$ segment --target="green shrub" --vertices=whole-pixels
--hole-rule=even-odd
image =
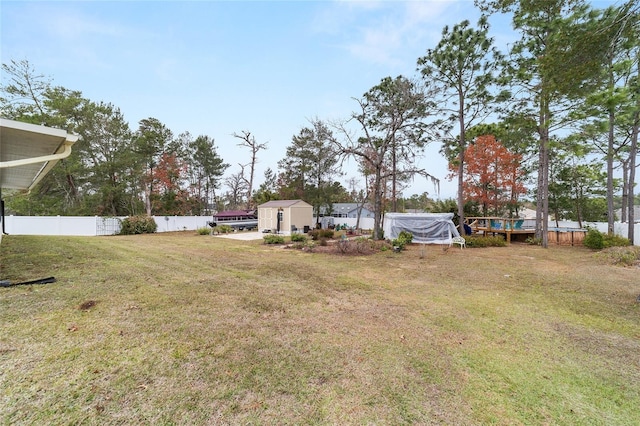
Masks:
[[[466,236],[465,239],[467,247],[473,248],[496,247],[504,247],[507,245],[506,241],[503,236],[498,235],[496,236],[479,236],[473,235],[471,236]]]
[[[344,230],[338,230],[333,232],[333,238],[337,239],[346,238],[347,234],[348,233]]]
[[[525,242],[528,244],[533,245],[538,245],[538,246],[542,244],[542,239],[538,237],[527,237]]]
[[[141,216],[133,216],[125,218],[121,222],[121,226],[120,235],[128,235],[150,233],[155,233],[157,230],[157,224],[153,218],[149,216],[139,215]]]
[[[216,229],[218,232],[224,234],[231,233],[233,232],[233,228],[229,225],[224,224],[216,226]]]
[[[596,229],[590,228],[587,232],[583,241],[584,246],[592,249],[601,250],[604,246],[604,237],[602,233]]]
[[[270,234],[263,237],[265,244],[283,244],[284,242],[284,237],[280,235]]]
[[[413,238],[413,236],[410,232],[406,231],[401,231],[398,236],[398,238],[393,240],[391,245],[399,251],[404,250],[404,249],[406,245],[411,243]]]
[[[628,246],[624,247],[613,247],[603,250],[596,255],[599,257],[605,259],[605,261],[622,266],[629,266],[640,265],[640,247],[636,246]]]
[[[209,227],[202,227],[197,229],[197,234],[200,235],[209,235],[211,232],[211,228]]]
[[[320,238],[329,239],[333,239],[335,236],[335,231],[332,229],[321,229],[319,233]]]
[[[295,233],[291,235],[291,241],[294,242],[306,242],[307,240],[307,236],[303,234],[295,234]]]
[[[334,230],[330,229],[315,229],[308,232],[313,241],[324,239],[330,239],[334,238]]]
[[[589,228],[583,242],[584,245],[589,248],[599,250],[604,248],[617,247],[623,247],[630,246],[630,242],[629,239],[616,235],[611,235],[605,234],[601,232],[596,229]]]
[[[315,244],[313,241],[304,239],[306,240],[302,241],[298,241],[293,243],[291,247],[294,249],[312,251],[315,246]]]
[[[603,248],[618,247],[625,247],[631,245],[629,239],[627,238],[616,235],[607,235],[606,233],[603,237]]]
[[[410,232],[406,231],[401,231],[398,237],[398,239],[400,239],[406,241],[407,244],[412,242],[413,238],[413,236]]]

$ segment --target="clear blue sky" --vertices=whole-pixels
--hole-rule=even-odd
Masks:
[[[256,178],[259,183],[267,166],[275,170],[293,136],[313,118],[328,120],[346,118],[356,107],[355,100],[386,76],[416,76],[416,60],[439,41],[442,29],[467,19],[475,23],[479,15],[471,0],[442,0],[438,1],[387,1],[373,2],[351,1],[164,1],[56,2],[4,1],[0,2],[1,28],[0,37],[2,62],[26,59],[41,73],[52,78],[53,84],[82,92],[85,97],[95,102],[103,101],[118,106],[134,131],[140,119],[155,117],[177,134],[187,131],[194,136],[207,135],[215,139],[219,154],[231,165],[226,174],[239,172],[238,163],[249,163],[249,150],[239,148],[232,134],[247,130],[261,143],[268,142],[268,150],[260,152]],[[433,143],[427,150],[421,164],[428,172],[441,179],[441,198],[456,197],[455,183],[446,181],[446,163],[439,153],[440,143]],[[508,18],[492,18],[492,34],[501,47],[514,38]],[[434,185],[418,177],[405,196],[426,191],[435,198]],[[349,176],[357,176],[356,165],[352,162],[344,167]],[[593,2],[603,7],[611,1]]]

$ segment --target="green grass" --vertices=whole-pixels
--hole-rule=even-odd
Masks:
[[[640,425],[640,307],[639,269],[611,265],[585,248],[520,246],[471,250],[410,246],[401,255],[388,251],[369,256],[311,253],[253,242],[177,233],[110,237],[4,237],[0,251],[0,278],[16,282],[54,275],[59,281],[53,284],[0,288],[0,424],[483,424]]]

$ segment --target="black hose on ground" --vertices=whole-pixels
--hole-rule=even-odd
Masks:
[[[9,287],[23,285],[42,284],[55,283],[57,280],[53,277],[48,277],[46,278],[45,278],[29,281],[14,283],[9,282],[11,281],[5,280],[0,280],[0,287]]]

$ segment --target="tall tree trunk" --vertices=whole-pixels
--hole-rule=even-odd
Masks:
[[[151,216],[153,212],[153,207],[151,198],[153,194],[153,163],[151,163],[149,171],[149,182],[145,182],[145,193],[146,197],[145,202],[146,211],[148,216]]]
[[[640,96],[636,93],[636,99],[635,111],[633,115],[633,125],[632,130],[629,163],[628,196],[628,238],[631,244],[635,244],[634,238],[635,234],[635,187],[636,160],[638,153],[638,135],[640,131]],[[636,61],[637,76],[637,80],[640,81],[640,66]]]
[[[395,134],[392,139],[392,212],[398,212],[397,205],[397,158],[395,136]]]
[[[458,101],[459,105],[458,117],[460,134],[459,137],[459,155],[458,159],[459,163],[458,168],[458,207],[459,229],[460,235],[464,237],[466,235],[464,227],[464,183],[464,170],[466,139],[464,113],[464,93],[460,90],[458,90],[459,97]]]
[[[247,196],[247,200],[246,209],[249,210],[252,208],[253,202],[252,198],[253,190],[253,185],[255,169],[256,157],[255,151],[252,156],[251,166],[250,171],[250,176],[248,185]]]
[[[634,188],[635,182],[636,160],[638,152],[638,134],[640,130],[640,106],[639,104],[634,116],[634,125],[632,131],[629,165],[628,194],[628,238],[633,246],[634,243],[635,225],[635,193]]]
[[[464,146],[461,146],[460,149],[459,159],[458,174],[458,212],[460,231],[460,233],[464,238],[465,234],[465,230],[463,225],[465,220],[464,215],[464,185],[463,187],[464,179],[463,175],[464,171]]]
[[[543,166],[543,181],[542,194],[543,198],[542,211],[542,248],[548,248],[548,233],[549,211],[549,142],[548,127],[545,126],[544,138],[542,142],[543,156],[542,154]]]
[[[543,158],[542,141],[539,142],[538,163],[537,185],[536,192],[536,197],[537,201],[536,206],[535,229],[535,237],[541,241],[542,239],[542,205],[543,195],[542,191],[543,185]]]
[[[549,101],[547,95],[543,92],[540,96],[538,133],[540,137],[539,152],[538,189],[537,187],[538,201],[536,211],[536,237],[541,239],[542,247],[547,248],[548,244],[549,196],[549,127]]]
[[[151,199],[150,201],[151,195],[150,190],[148,185],[146,182],[143,184],[143,188],[145,200],[145,208],[147,216],[151,216]]]
[[[609,126],[608,137],[607,160],[607,208],[608,222],[607,232],[610,236],[614,234],[614,205],[613,201],[614,195],[613,180],[614,142],[614,136],[615,114],[612,108],[609,111]]]
[[[627,222],[628,205],[629,183],[629,175],[630,171],[629,169],[629,165],[631,158],[627,158],[629,159],[622,161],[623,176],[622,195],[622,199],[621,216],[620,221],[623,223]]]
[[[582,190],[578,189],[577,193],[576,212],[577,219],[579,228],[582,228],[582,221],[583,215],[582,202],[584,199],[584,195]]]
[[[375,211],[374,218],[374,230],[373,239],[378,240],[382,239],[382,221],[383,211],[382,200],[383,196],[382,185],[382,174],[381,165],[377,165],[375,173],[374,190],[374,202],[375,206],[374,211]]]

